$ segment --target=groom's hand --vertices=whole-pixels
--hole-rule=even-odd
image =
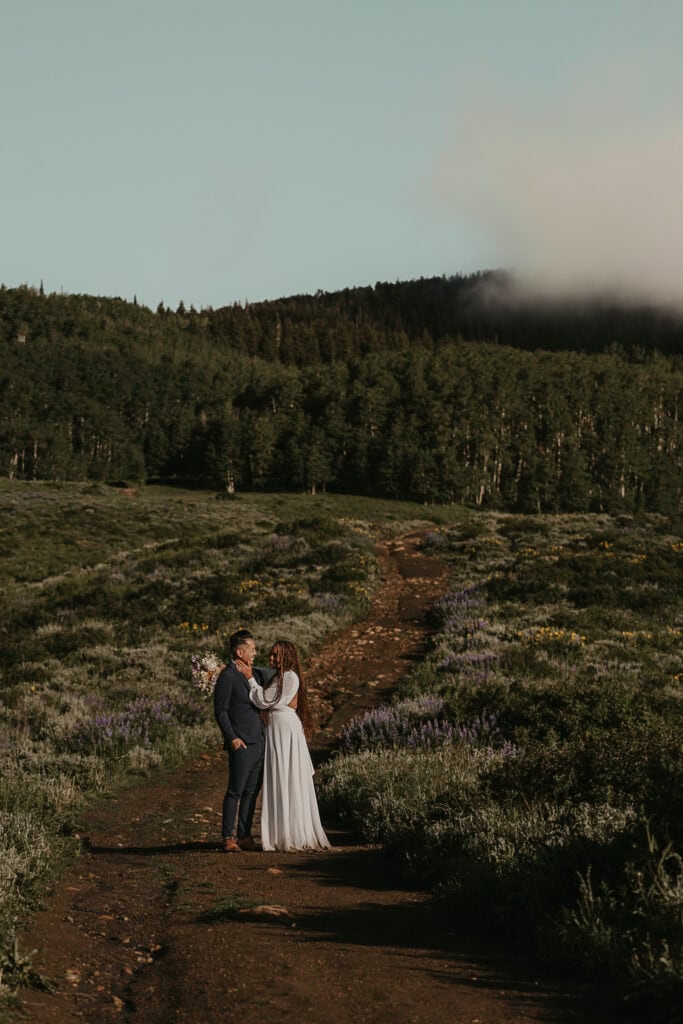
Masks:
[[[233,751],[235,751],[242,748],[246,748],[246,745],[243,740],[239,738],[235,738],[235,739],[231,741],[231,747]]]

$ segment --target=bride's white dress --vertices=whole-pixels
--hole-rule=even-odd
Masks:
[[[295,672],[289,670],[284,673],[282,696],[273,704],[278,689],[275,683],[263,689],[253,678],[249,680],[251,701],[259,708],[272,711],[266,733],[266,743],[261,815],[261,841],[264,850],[286,851],[328,849],[330,845],[321,824],[313,781],[314,770],[301,722],[295,710],[288,706],[299,689],[299,678]]]

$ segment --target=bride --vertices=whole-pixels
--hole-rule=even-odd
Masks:
[[[304,732],[308,729],[306,697],[297,650],[288,640],[276,640],[269,654],[269,665],[276,670],[275,678],[265,687],[260,686],[253,677],[249,678],[250,698],[256,707],[270,713],[267,730],[261,815],[261,838],[263,849],[281,851],[329,849],[330,845],[321,824],[313,782],[314,771]]]

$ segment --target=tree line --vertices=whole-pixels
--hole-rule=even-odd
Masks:
[[[472,278],[432,280],[349,291],[218,310],[152,310],[118,299],[41,294],[38,289],[0,289],[0,474],[25,479],[165,480],[231,491],[245,489],[337,490],[431,502],[461,502],[520,511],[645,510],[673,513],[680,507],[682,485],[680,403],[683,377],[673,315],[655,321],[670,324],[665,344],[656,331],[617,331],[636,310],[622,310],[610,329],[598,328],[606,309],[581,313],[591,331],[577,333],[573,349],[562,339],[569,328],[558,312],[558,332],[544,346],[531,344],[548,313],[544,308],[523,346],[484,326],[466,341],[459,331],[440,335],[437,318],[446,324],[447,298],[469,291],[471,309],[475,292],[491,280],[480,274]]]

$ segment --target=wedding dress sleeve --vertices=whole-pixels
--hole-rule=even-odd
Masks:
[[[269,710],[281,709],[289,704],[299,689],[299,678],[295,672],[288,670],[284,673],[283,682],[283,691],[279,700],[274,701],[276,690],[274,683],[264,687],[260,686],[253,677],[248,680],[250,691],[249,696],[253,704],[260,709]]]

